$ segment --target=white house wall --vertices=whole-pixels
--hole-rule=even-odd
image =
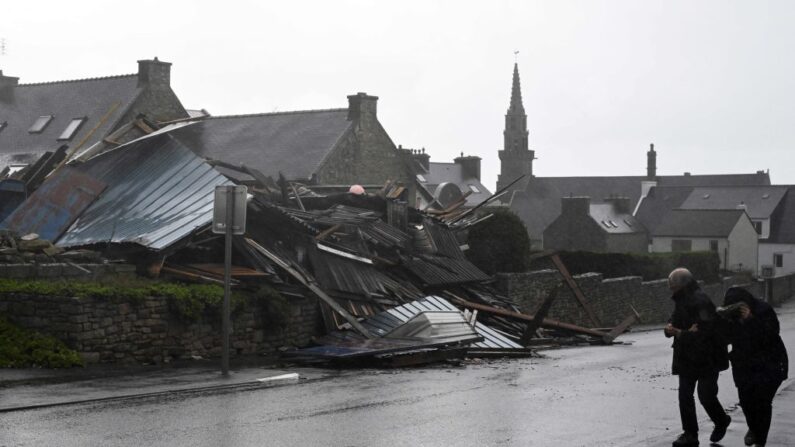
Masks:
[[[729,270],[741,270],[753,272],[757,272],[758,266],[758,248],[759,244],[758,235],[751,221],[746,218],[740,218],[729,236],[729,245],[727,265],[725,268]]]
[[[758,267],[760,276],[762,266],[774,266],[774,277],[784,276],[795,273],[795,244],[776,244],[760,243],[759,248]],[[774,258],[775,254],[783,254],[783,267],[775,267]]]

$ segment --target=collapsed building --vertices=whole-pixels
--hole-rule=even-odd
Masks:
[[[464,207],[466,196],[442,209],[419,210],[407,205],[407,187],[399,181],[389,181],[368,193],[334,192],[266,175],[253,167],[205,159],[182,136],[197,123],[183,122],[163,127],[131,142],[76,158],[58,167],[0,225],[9,234],[24,235],[23,239],[40,239],[54,257],[87,252],[135,264],[140,274],[185,281],[220,282],[223,260],[222,237],[210,232],[215,187],[243,183],[249,187],[247,233],[234,241],[235,271],[250,273],[235,280],[234,287],[244,290],[267,284],[287,297],[297,295],[316,297],[326,334],[316,339],[316,346],[289,352],[293,358],[342,362],[376,361],[389,364],[404,365],[466,355],[530,355],[532,346],[557,334],[608,343],[633,322],[635,316],[613,331],[580,327],[544,318],[555,297],[553,293],[535,315],[524,313],[492,287],[492,279],[465,258],[466,230],[491,216],[481,211],[503,192],[499,191],[474,206]]]

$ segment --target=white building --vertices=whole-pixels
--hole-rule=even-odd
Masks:
[[[725,270],[758,272],[758,236],[754,226],[746,211],[741,209],[721,210],[688,210],[676,209],[664,216],[651,234],[651,252],[716,251],[720,259],[720,267]]]

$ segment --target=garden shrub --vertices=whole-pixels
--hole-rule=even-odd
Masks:
[[[10,323],[4,318],[0,316],[0,367],[32,367],[63,368],[77,366],[83,366],[82,360],[77,352],[68,348],[64,343],[52,337],[30,330],[24,329]]]
[[[489,274],[494,274],[498,272],[526,272],[529,266],[528,257],[530,250],[530,241],[525,225],[517,215],[508,210],[491,211],[493,216],[487,220],[474,226],[469,232],[468,241],[469,248],[466,252],[467,258],[480,269]]]

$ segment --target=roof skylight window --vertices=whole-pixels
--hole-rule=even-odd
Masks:
[[[708,193],[703,195],[703,199],[708,199],[710,196],[710,194]]]
[[[426,178],[421,174],[416,174],[416,176],[417,180],[424,183],[427,182]]]
[[[481,192],[477,186],[472,184],[469,184],[468,186],[471,191],[476,194]]]
[[[54,117],[51,115],[45,115],[39,117],[34,123],[29,130],[29,133],[41,133],[45,129],[52,119]]]
[[[76,118],[72,119],[60,136],[58,138],[59,142],[60,141],[70,140],[76,133],[82,125],[86,120],[85,116],[80,118]]]
[[[767,199],[771,196],[770,195],[769,193],[765,193],[764,195],[763,193],[762,199]],[[1,124],[0,127],[1,128],[2,128]]]

